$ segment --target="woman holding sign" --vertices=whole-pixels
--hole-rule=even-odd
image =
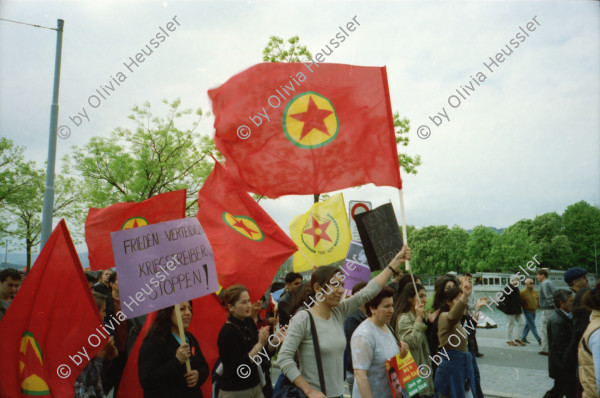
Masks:
[[[425,289],[422,285],[417,283],[416,288],[411,284],[407,284],[403,289],[399,299],[395,304],[395,311],[391,321],[395,328],[397,338],[407,343],[413,358],[417,365],[423,367],[420,369],[431,369],[430,353],[426,333],[427,327],[426,323],[427,319],[424,308],[426,297],[426,293]],[[418,397],[423,398],[435,397],[433,378],[423,374],[423,378],[427,385],[427,388],[419,392]]]
[[[387,381],[388,377],[388,372],[386,368],[386,360],[395,357],[398,353],[404,358],[408,352],[408,345],[403,342],[398,342],[401,346],[396,343],[394,333],[388,325],[393,315],[393,298],[395,291],[389,287],[384,287],[381,292],[365,305],[368,318],[362,322],[352,335],[351,348],[355,379],[353,389],[352,396],[362,398],[378,398],[409,397],[403,389],[401,395],[393,394]]]
[[[179,328],[173,305],[159,311],[153,324],[143,342],[139,352],[138,371],[141,385],[144,391],[144,398],[153,398],[176,397],[180,398],[193,397],[202,397],[201,386],[208,377],[209,370],[196,339],[189,331],[185,332],[186,341],[182,342],[179,336]],[[192,316],[192,302],[179,303],[184,329],[189,326]],[[192,371],[186,372],[186,363],[189,359]]]
[[[343,301],[341,299],[344,293],[344,282],[345,276],[340,268],[332,266],[319,267],[312,273],[311,280],[305,289],[304,294],[300,294],[295,309],[310,307],[311,311],[298,311],[292,318],[279,354],[278,360],[282,371],[288,380],[309,398],[340,397],[344,391],[344,354],[346,343],[344,337],[343,324],[348,315],[377,295],[405,260],[410,260],[410,249],[405,246],[386,267],[358,293]],[[300,370],[294,359],[296,352],[302,365]],[[311,324],[314,324],[316,342],[313,337]],[[317,353],[320,353],[321,363],[317,362]],[[319,368],[321,368],[323,377],[320,376]],[[315,351],[317,344],[320,349]]]

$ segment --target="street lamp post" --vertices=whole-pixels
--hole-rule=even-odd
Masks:
[[[54,202],[54,188],[55,166],[58,116],[58,103],[60,76],[62,47],[62,40],[64,20],[58,18],[57,23],[57,37],[55,59],[54,81],[50,120],[49,134],[48,154],[46,176],[46,181],[44,197],[42,219],[42,228],[40,250],[43,248],[51,233]]]

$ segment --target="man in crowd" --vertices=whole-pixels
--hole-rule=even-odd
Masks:
[[[346,349],[344,353],[344,366],[346,378],[349,387],[350,395],[352,398],[352,393],[354,381],[354,370],[352,362],[351,346],[350,345],[352,335],[358,326],[367,318],[365,304],[356,310],[347,317],[343,325],[345,337],[347,342]],[[352,288],[352,295],[356,294],[366,286],[367,282],[359,282]]]
[[[523,319],[520,298],[520,292],[518,288],[519,284],[519,277],[515,275],[510,278],[510,284],[505,287],[503,291],[503,299],[499,300],[498,309],[505,313],[507,318],[507,344],[512,346],[525,345],[519,338],[519,333],[522,329],[523,325]]]
[[[554,301],[553,296],[556,288],[548,279],[549,275],[547,269],[543,268],[537,271],[536,276],[537,281],[541,284],[539,294],[539,303],[542,315],[542,350],[538,354],[544,355],[548,355],[548,338],[547,331],[548,322],[554,311]]]
[[[21,274],[16,270],[12,268],[10,268],[0,271],[0,321],[7,310],[19,287],[21,280]]]
[[[96,291],[101,294],[105,296],[108,296],[111,292],[109,281],[109,278],[112,273],[112,269],[108,269],[102,271],[100,278],[97,284],[93,287],[94,291]]]
[[[587,310],[582,304],[582,295],[590,289],[586,269],[579,267],[567,269],[563,276],[564,280],[569,286],[574,295],[574,299],[572,311],[573,327],[573,336],[567,350],[569,362],[564,365],[568,371],[576,372],[578,363],[578,351],[579,343],[590,321],[591,311]],[[577,391],[581,392],[582,388],[578,382]]]
[[[576,373],[574,369],[569,369],[566,363],[570,362],[569,355],[567,348],[572,339],[573,329],[571,312],[574,298],[571,291],[564,289],[559,289],[553,295],[556,308],[553,312],[548,322],[547,329],[547,333],[549,344],[549,355],[548,362],[549,376],[554,379],[554,387],[545,393],[544,398],[561,398],[565,396],[568,398],[575,398]]]
[[[293,272],[289,272],[285,277],[285,290],[280,299],[278,303],[278,307],[279,322],[281,327],[282,327],[288,324],[292,314],[290,314],[291,307],[296,297],[297,293],[302,285],[302,275],[298,273]]]
[[[527,336],[530,330],[540,345],[542,344],[542,340],[538,333],[535,322],[536,312],[539,307],[539,293],[534,288],[534,281],[529,278],[525,280],[525,288],[520,293],[520,300],[526,324],[521,335],[521,341],[528,344]]]

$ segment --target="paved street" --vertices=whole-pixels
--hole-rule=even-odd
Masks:
[[[547,369],[548,357],[537,354],[541,349],[530,332],[528,339],[532,343],[525,346],[514,347],[506,345],[506,332],[504,324],[503,314],[495,312],[493,316],[494,320],[499,323],[499,327],[492,329],[477,329],[477,338],[480,350],[485,356],[478,359],[483,389],[485,397],[538,398],[543,397],[544,393],[552,387],[554,381],[549,378]],[[274,384],[280,372],[275,364],[272,371],[272,380]],[[538,330],[541,326],[541,320],[536,318]],[[349,398],[349,392],[347,388],[344,395]]]

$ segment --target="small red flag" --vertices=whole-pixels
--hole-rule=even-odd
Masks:
[[[99,313],[65,223],[62,219],[51,235],[0,323],[0,396],[4,398],[32,396],[74,397],[74,382],[81,371],[107,341],[106,335],[103,331]]]
[[[212,294],[195,299],[192,303],[193,309],[192,319],[188,329],[196,338],[200,346],[201,351],[209,366],[209,372],[211,372],[219,356],[217,344],[217,340],[219,332],[226,320],[227,314],[216,294]],[[138,367],[139,351],[142,343],[156,316],[156,311],[147,316],[146,322],[139,335],[130,354],[119,388],[118,394],[118,398],[143,398],[143,391],[140,384],[138,373]],[[212,397],[212,380],[209,373],[209,377],[202,386],[202,393],[204,397]]]
[[[91,269],[98,270],[111,268],[115,266],[110,236],[111,232],[158,223],[185,217],[186,197],[186,190],[178,190],[157,195],[142,202],[131,202],[117,203],[102,209],[90,208],[85,223],[85,237],[89,252],[88,256]]]
[[[220,164],[216,163],[212,172],[199,192],[197,217],[207,235],[213,250],[219,282],[224,289],[236,283],[241,283],[247,287],[253,302],[264,295],[278,269],[297,249],[295,244],[260,206],[231,178]]]
[[[234,76],[221,86],[208,91],[213,106],[216,148],[225,156],[227,169],[233,178],[245,184],[245,190],[270,197],[292,194],[318,194],[369,183],[400,188],[402,184],[399,171],[398,156],[385,67],[366,67],[338,64],[307,63],[264,63],[256,65]]]

